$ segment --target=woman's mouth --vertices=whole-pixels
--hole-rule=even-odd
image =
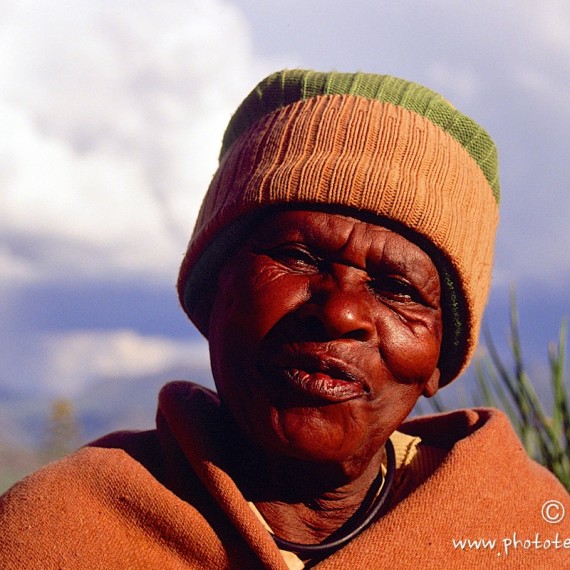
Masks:
[[[295,368],[290,368],[282,371],[283,376],[295,391],[315,399],[332,403],[338,403],[361,397],[366,395],[367,391],[363,384],[350,378],[337,377],[333,372],[327,371],[308,371]]]
[[[370,392],[370,388],[359,366],[352,364],[356,359],[354,355],[341,354],[338,348],[332,351],[330,346],[325,349],[321,346],[312,344],[308,346],[306,342],[303,346],[293,344],[276,346],[271,350],[263,350],[263,359],[260,365],[264,377],[270,381],[268,388],[272,390],[277,397],[287,400],[295,393],[297,402],[309,401],[315,404],[339,403],[368,396]]]

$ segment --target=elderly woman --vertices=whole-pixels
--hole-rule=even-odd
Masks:
[[[570,498],[552,475],[527,458],[503,414],[492,410],[465,410],[404,422],[421,395],[430,397],[460,374],[472,356],[489,287],[499,196],[495,147],[488,134],[439,95],[419,85],[388,76],[297,71],[278,72],[261,82],[239,107],[225,133],[218,170],[207,193],[180,272],[178,288],[183,309],[208,339],[217,394],[187,382],[170,383],[161,391],[156,431],[112,434],[19,483],[3,499],[0,521],[0,558],[3,568],[339,568],[485,568],[498,559],[504,567],[569,567],[570,528],[563,516]]]

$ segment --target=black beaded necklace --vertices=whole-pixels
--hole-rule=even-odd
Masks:
[[[388,439],[385,446],[387,457],[387,471],[385,481],[381,469],[371,486],[362,504],[350,519],[336,531],[319,544],[304,544],[288,541],[279,537],[272,533],[273,540],[280,549],[292,552],[303,558],[312,558],[317,556],[321,558],[328,556],[345,545],[369,526],[379,514],[385,502],[393,482],[395,471],[395,454],[392,442]]]

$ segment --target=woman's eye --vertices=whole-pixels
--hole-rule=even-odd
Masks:
[[[308,269],[317,268],[319,261],[317,257],[307,250],[299,246],[284,246],[271,249],[270,251],[266,252],[271,258],[288,267],[300,269]]]
[[[400,278],[391,276],[381,276],[375,278],[370,281],[369,286],[376,294],[398,302],[422,302],[422,298],[418,290],[412,285]]]

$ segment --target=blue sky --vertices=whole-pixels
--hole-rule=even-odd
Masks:
[[[505,335],[509,285],[517,286],[525,346],[536,370],[563,317],[569,315],[570,245],[567,228],[570,209],[570,3],[560,1],[420,1],[378,2],[370,0],[340,1],[172,0],[164,2],[122,0],[93,2],[85,0],[4,0],[0,30],[0,329],[0,392],[81,398],[99,385],[156,375],[158,385],[175,370],[200,379],[207,377],[206,345],[179,311],[173,283],[203,194],[215,168],[222,132],[234,108],[262,76],[284,66],[387,73],[420,82],[438,91],[488,129],[499,146],[503,194],[492,295],[486,320],[497,338]]]

